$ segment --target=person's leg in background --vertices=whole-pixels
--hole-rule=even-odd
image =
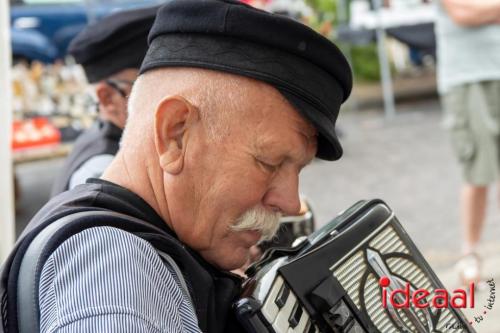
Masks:
[[[457,266],[459,272],[461,283],[466,285],[470,282],[479,282],[481,276],[480,267],[480,259],[477,250],[483,229],[486,216],[488,187],[486,186],[479,186],[468,184],[463,184],[461,192],[461,219],[463,232],[462,257]]]
[[[488,187],[486,186],[478,186],[469,184],[465,184],[462,186],[461,197],[461,218],[464,237],[464,242],[462,248],[463,253],[466,254],[475,252],[483,229],[486,214]]]
[[[498,177],[498,124],[496,111],[497,107],[496,102],[497,97],[492,82],[481,82],[479,83],[465,84],[454,89],[449,93],[443,99],[453,147],[462,169],[464,183],[461,190],[460,212],[463,236],[462,247],[462,257],[457,266],[461,283],[466,284],[470,282],[480,282],[480,259],[477,253],[477,248],[480,241],[486,217],[488,189],[489,185],[495,183]]]

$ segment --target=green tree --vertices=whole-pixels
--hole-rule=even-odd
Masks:
[[[334,41],[345,50],[346,45],[336,39],[335,29],[338,24],[337,19],[338,0],[306,0],[306,3],[312,8],[315,13],[313,17],[307,19],[307,23],[314,29],[321,33],[326,37]],[[366,81],[376,81],[380,79],[378,57],[375,43],[371,43],[366,45],[354,45],[349,48],[351,60],[355,76],[357,80]]]

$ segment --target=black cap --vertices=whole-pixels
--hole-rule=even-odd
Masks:
[[[131,68],[135,68],[139,69],[147,50],[147,39],[148,33],[153,23],[157,11],[159,7],[152,7],[123,11],[108,16],[99,21],[94,24],[89,25],[74,38],[71,42],[68,49],[68,53],[74,57],[76,62],[82,65],[86,74],[87,78],[90,83],[94,83],[104,79],[125,69]]]
[[[319,133],[317,157],[327,160],[335,160],[341,157],[342,149],[335,133],[335,124],[341,104],[348,98],[352,87],[352,75],[350,67],[344,56],[333,43],[308,27],[290,18],[260,10],[236,1],[226,0],[172,0],[160,8],[148,38],[150,46],[141,68],[141,73],[155,68],[176,66],[204,68],[228,72],[260,80],[272,85],[280,91],[303,116],[315,126]]]

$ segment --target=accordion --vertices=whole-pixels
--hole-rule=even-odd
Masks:
[[[242,297],[234,305],[237,317],[248,333],[335,333],[339,332],[354,333],[376,332],[387,333],[411,332],[424,333],[475,332],[458,309],[448,306],[431,306],[430,299],[444,287],[402,227],[389,207],[381,200],[359,201],[326,225],[290,248],[276,248],[266,251],[262,259],[247,270],[248,279],[245,283]],[[417,303],[403,302],[401,293],[390,293],[396,290],[406,290],[409,294],[418,290],[425,290],[427,294],[419,298]],[[395,304],[387,299],[399,301]]]

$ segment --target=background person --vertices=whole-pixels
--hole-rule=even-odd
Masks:
[[[488,187],[498,181],[500,152],[500,25],[500,1],[443,0],[439,3],[436,30],[438,53],[438,84],[445,112],[445,125],[450,131],[453,148],[462,168],[464,182],[461,192],[461,216],[464,232],[463,247],[462,251],[464,256],[458,265],[462,282],[478,281],[480,277],[480,261],[476,251],[485,219]]]
[[[54,183],[52,190],[52,196],[83,183],[89,178],[101,176],[104,171],[111,162],[119,148],[119,144],[127,117],[127,97],[138,74],[139,68],[147,50],[147,35],[153,23],[158,6],[148,8],[124,11],[111,15],[94,24],[88,26],[71,41],[68,51],[83,68],[97,100],[98,118],[93,126],[84,132],[76,141],[72,150]]]

